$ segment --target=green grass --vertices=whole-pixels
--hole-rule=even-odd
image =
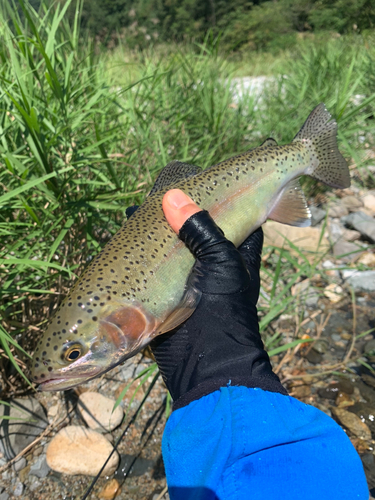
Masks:
[[[256,145],[271,135],[282,144],[291,141],[314,106],[323,100],[339,122],[340,149],[362,169],[362,150],[373,146],[375,94],[375,48],[364,39],[329,40],[324,44],[304,43],[294,54],[284,53],[277,59],[271,55],[252,54],[239,56],[221,53],[219,40],[208,39],[202,46],[158,47],[136,54],[123,45],[111,52],[102,52],[79,32],[79,5],[74,23],[70,26],[63,15],[69,2],[36,12],[20,0],[17,4],[22,14],[11,4],[3,3],[0,13],[0,96],[0,312],[1,316],[0,341],[3,350],[0,361],[5,393],[10,394],[20,379],[12,365],[20,372],[47,321],[70,287],[74,278],[121,225],[127,205],[142,202],[158,171],[172,159],[186,160],[205,167]],[[283,343],[282,337],[269,337],[268,326],[280,314],[294,307],[290,287],[303,276],[311,276],[316,270],[310,263],[284,253],[274,264],[270,262],[265,270],[274,279],[268,306],[262,310],[262,328],[270,349],[278,349]],[[275,76],[266,87],[261,102],[254,95],[246,95],[240,102],[234,98],[230,79],[239,75],[258,75],[264,73]],[[354,94],[362,95],[359,101],[353,100]],[[311,183],[305,187],[312,193]]]

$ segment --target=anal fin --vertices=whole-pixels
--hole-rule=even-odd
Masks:
[[[288,183],[279,194],[275,201],[274,205],[268,216],[268,218],[278,222],[294,226],[305,227],[311,225],[311,213],[307,205],[305,197],[302,190],[298,179],[294,179]]]

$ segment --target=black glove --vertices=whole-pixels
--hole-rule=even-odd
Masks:
[[[182,407],[224,386],[237,385],[262,389],[287,395],[277,376],[272,370],[269,358],[263,347],[259,332],[256,304],[259,295],[260,283],[259,273],[263,236],[261,228],[254,232],[241,246],[238,251],[233,244],[224,237],[223,233],[206,211],[201,211],[189,218],[181,228],[179,235],[197,259],[189,278],[189,283],[203,292],[202,296],[195,312],[186,322],[172,331],[155,338],[150,345],[166,385],[174,401],[173,410]]]

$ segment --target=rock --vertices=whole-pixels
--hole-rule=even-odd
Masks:
[[[291,394],[294,397],[298,399],[300,399],[308,397],[311,395],[311,387],[307,385],[302,385],[294,387],[293,388]]]
[[[304,227],[304,228],[289,226],[272,221],[268,221],[263,225],[263,229],[265,237],[265,246],[269,245],[282,248],[283,246],[295,256],[299,256],[299,253],[289,246],[287,239],[288,240],[298,247],[305,257],[312,260],[316,257],[316,253],[326,252],[330,247],[328,240],[323,236],[320,242],[321,230],[315,227]]]
[[[143,458],[136,455],[122,454],[120,462],[115,474],[115,478],[119,478],[121,480],[125,477],[131,477],[140,476],[151,470],[155,465],[157,461]]]
[[[364,469],[366,476],[368,486],[371,491],[375,486],[375,459],[373,454],[371,453],[367,453],[363,455],[362,454],[361,458]]]
[[[341,424],[351,432],[351,433],[360,438],[370,440],[371,438],[371,433],[369,427],[355,414],[341,408],[336,408],[332,407],[331,409],[332,413]]]
[[[339,392],[336,398],[335,403],[339,408],[343,408],[348,407],[354,405],[355,402],[353,401],[349,395],[343,392]]]
[[[116,496],[120,494],[121,490],[120,484],[116,479],[112,479],[106,483],[98,495],[99,497],[105,500],[111,500],[115,498]]]
[[[0,500],[8,500],[9,498],[9,494],[6,492],[4,492],[0,494]]]
[[[331,301],[329,302],[335,303],[339,302],[344,296],[344,291],[341,286],[338,285],[334,283],[329,284],[324,290],[324,295]]]
[[[365,440],[358,438],[351,438],[351,441],[356,450],[359,454],[362,454],[370,450],[370,446],[369,445]]]
[[[375,388],[375,377],[371,375],[366,374],[362,374],[361,377],[367,385],[371,386],[371,387]]]
[[[35,463],[30,467],[30,475],[33,475],[42,478],[46,477],[51,469],[50,468],[47,463],[46,456],[46,455],[42,454],[44,455],[39,456]]]
[[[27,461],[25,457],[20,457],[13,465],[13,469],[17,472],[19,472],[27,466]]]
[[[306,307],[310,308],[314,308],[318,303],[319,299],[319,294],[316,292],[310,289],[307,296],[305,300],[305,303]]]
[[[310,363],[315,364],[319,364],[322,362],[323,356],[323,355],[313,349],[312,349],[310,350],[309,350],[305,356],[305,357]]]
[[[22,496],[24,490],[24,486],[23,483],[19,482],[17,482],[13,490],[13,495],[16,497],[18,497]]]
[[[375,267],[375,254],[370,252],[364,252],[359,258],[356,262],[358,263],[356,264],[362,264],[369,267]]]
[[[48,425],[43,408],[37,400],[31,397],[20,399],[19,398],[9,401],[11,407],[0,404],[0,417],[4,415],[8,415],[13,418],[10,420],[3,420],[0,429],[0,449],[8,460],[13,458],[38,437]]]
[[[339,278],[340,276],[340,271],[337,269],[335,268],[337,267],[332,261],[328,260],[327,260],[322,263],[323,270],[324,269],[325,269],[328,276],[336,277]]]
[[[375,219],[361,211],[353,213],[341,218],[341,222],[348,226],[348,227],[353,228],[361,233],[361,235],[372,242],[375,242]]]
[[[372,433],[375,434],[375,408],[370,406],[366,403],[356,403],[347,410],[358,416],[362,422],[366,423]]]
[[[339,218],[348,215],[349,212],[347,208],[341,203],[338,203],[331,205],[328,211],[328,216],[332,218]]]
[[[339,239],[333,246],[333,253],[336,258],[340,258],[344,262],[349,262],[353,260],[357,257],[359,252],[363,251],[362,247],[351,242],[343,241],[345,240]]]
[[[291,287],[291,292],[292,296],[303,295],[305,295],[306,291],[309,289],[310,285],[310,280],[308,279],[306,279],[302,281],[297,283]]]
[[[357,240],[360,239],[361,235],[362,234],[358,231],[347,229],[345,229],[342,236],[345,241],[352,242]]]
[[[363,206],[370,211],[375,214],[375,190],[374,192],[370,192],[362,197]]]
[[[311,221],[311,225],[314,226],[315,226],[321,222],[326,216],[327,211],[313,206],[309,208],[312,216]]]
[[[347,283],[356,291],[369,292],[375,292],[375,270],[370,270],[368,271],[360,271],[353,273],[349,278],[344,278]]]
[[[322,398],[332,399],[336,399],[340,392],[344,392],[347,394],[353,394],[354,390],[354,384],[348,380],[342,378],[339,382],[331,384],[326,387],[318,389],[318,395]]]
[[[319,340],[314,341],[312,349],[321,354],[324,354],[328,349],[328,344],[327,340],[323,339],[317,339]]]
[[[49,467],[55,471],[71,475],[82,474],[92,476],[97,474],[112,451],[113,447],[110,442],[98,432],[78,426],[67,426],[58,432],[51,441],[47,449],[47,463]],[[119,461],[119,457],[116,451],[112,456],[101,475],[110,475],[114,473]]]
[[[341,203],[347,208],[349,212],[355,212],[359,210],[364,205],[363,201],[359,199],[354,196],[347,196],[343,198],[342,197]]]
[[[123,410],[121,406],[119,406],[113,411],[114,406],[116,401],[95,392],[85,392],[80,395],[78,401],[78,408],[82,417],[91,429],[103,432],[107,432],[112,430],[121,424],[123,417]]]

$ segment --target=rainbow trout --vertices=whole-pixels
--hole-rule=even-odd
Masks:
[[[338,149],[336,139],[337,125],[322,103],[312,111],[291,144],[280,146],[272,139],[267,139],[261,146],[224,161],[203,171],[198,167],[173,160],[162,170],[151,192],[144,202],[89,265],[54,315],[34,353],[32,369],[32,380],[40,385],[41,390],[64,390],[85,382],[104,373],[139,351],[155,337],[176,327],[193,314],[201,294],[188,284],[189,273],[194,263],[194,257],[168,225],[162,210],[162,197],[171,188],[180,188],[200,206],[208,211],[230,240],[238,246],[257,228],[268,219],[296,226],[309,226],[311,216],[297,178],[304,173],[335,188],[346,188],[351,184],[348,167]]]

